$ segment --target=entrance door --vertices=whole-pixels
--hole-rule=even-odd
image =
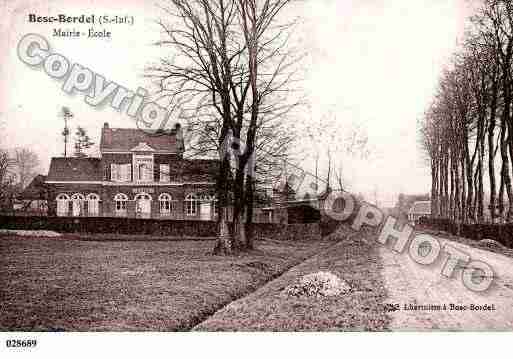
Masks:
[[[211,203],[209,202],[202,202],[200,205],[200,216],[201,220],[211,220]]]
[[[72,216],[80,216],[80,202],[77,200],[75,200],[71,203],[73,203],[72,210]]]
[[[72,216],[76,217],[81,215],[82,213],[82,206],[85,199],[83,195],[76,193],[78,194],[74,194],[71,198],[72,206],[71,210]]]
[[[145,194],[138,194],[136,197],[136,215],[139,217],[146,218],[150,218],[151,216],[151,198],[149,195]]]

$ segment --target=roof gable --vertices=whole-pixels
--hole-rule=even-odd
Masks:
[[[130,150],[130,151],[137,152],[154,152],[155,150],[154,148],[150,146],[145,142],[140,142],[137,146],[131,149]]]
[[[39,174],[33,178],[33,179],[20,195],[20,199],[27,200],[35,200],[44,199],[46,191],[46,186],[45,182],[47,177]]]
[[[159,134],[149,134],[139,129],[129,128],[111,128],[106,125],[102,129],[100,143],[100,152],[130,152],[142,144],[147,144],[143,151],[149,151],[169,153],[183,153],[183,141],[178,134],[179,130],[175,129]]]

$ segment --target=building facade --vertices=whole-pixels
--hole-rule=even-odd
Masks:
[[[429,217],[431,214],[431,201],[418,201],[414,202],[408,213],[408,220],[411,222],[416,222],[422,217]]]
[[[59,216],[95,216],[145,218],[180,219],[213,220],[217,212],[214,191],[218,160],[183,159],[184,147],[181,127],[177,125],[170,134],[150,135],[138,129],[110,128],[106,122],[101,130],[100,151],[100,158],[57,157],[52,159],[46,180],[49,203],[49,213]]]

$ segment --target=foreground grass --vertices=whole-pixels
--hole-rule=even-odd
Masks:
[[[209,254],[213,245],[213,241],[120,241],[116,242],[68,240],[66,236],[54,239],[0,236],[0,330],[41,331],[106,331],[157,330],[166,331],[187,330],[226,304],[252,291],[289,268],[333,244],[327,241],[315,242],[298,241],[294,242],[270,241],[257,242],[258,250],[240,256],[230,257],[213,256]]]
[[[365,239],[363,234],[355,234],[323,252],[293,268],[280,277],[272,281],[255,292],[230,304],[193,329],[197,330],[220,331],[372,331],[386,330],[390,320],[383,307],[386,296],[383,280],[380,274],[380,260],[377,246],[371,238]],[[284,288],[296,282],[301,276],[318,271],[330,271],[345,280],[352,288],[350,293],[338,296],[321,298],[304,297],[300,298],[290,297],[282,293]]]

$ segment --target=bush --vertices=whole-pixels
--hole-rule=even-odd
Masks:
[[[183,220],[167,220],[151,219],[104,217],[74,217],[0,216],[0,228],[9,229],[38,230],[48,230],[69,233],[89,233],[147,235],[177,237],[217,237],[217,223],[213,221]],[[321,233],[318,223],[302,224],[292,224],[254,223],[251,228],[256,238],[271,238],[281,240],[321,240]]]
[[[306,275],[301,278],[298,284],[291,285],[285,289],[285,293],[290,296],[300,297],[303,296],[309,296],[321,297],[334,296],[349,292],[350,286],[334,274],[330,272],[318,272]]]

